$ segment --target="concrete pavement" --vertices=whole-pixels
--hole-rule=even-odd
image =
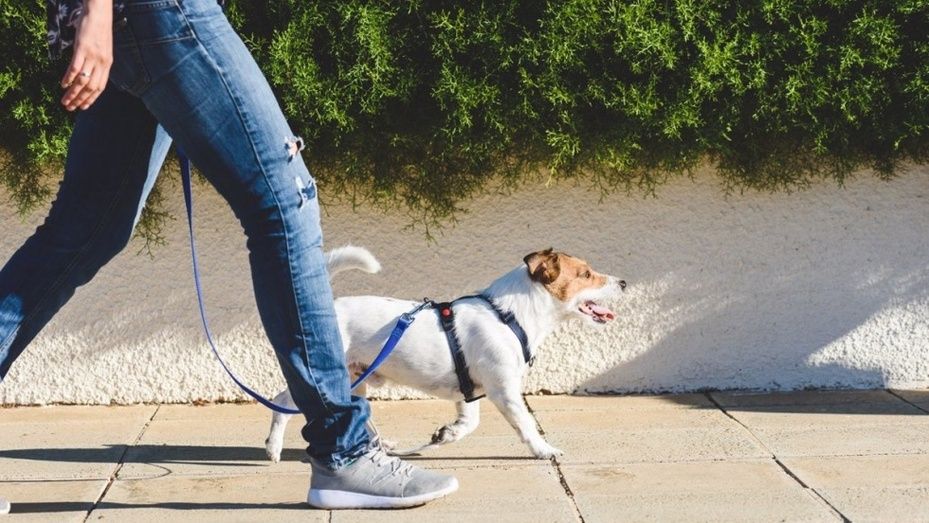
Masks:
[[[4,521],[279,521],[511,521],[515,522],[714,521],[929,521],[929,391],[824,391],[768,394],[725,393],[655,396],[530,396],[525,399],[546,438],[566,454],[553,462],[534,459],[499,413],[486,400],[482,402],[482,426],[465,440],[413,459],[420,465],[456,473],[462,489],[452,496],[420,508],[398,511],[323,512],[304,505],[308,477],[297,421],[289,425],[282,462],[270,464],[262,450],[270,414],[253,404],[190,406],[177,405],[24,407],[0,409],[0,495],[13,501],[12,515],[0,517]],[[435,428],[454,419],[453,404],[440,401],[373,402],[374,415],[382,434],[405,447],[423,443]]]

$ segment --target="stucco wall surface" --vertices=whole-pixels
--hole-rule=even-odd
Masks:
[[[486,196],[468,205],[471,211],[429,243],[420,229],[409,230],[406,216],[331,205],[322,219],[329,247],[350,243],[368,247],[385,266],[381,274],[344,273],[333,283],[337,295],[374,294],[413,298],[450,298],[481,287],[520,262],[525,253],[551,246],[586,259],[600,270],[626,279],[630,285],[623,299],[614,306],[620,319],[602,329],[570,325],[549,338],[525,386],[527,392],[685,391],[706,388],[794,389],[808,387],[919,387],[929,383],[929,167],[912,167],[906,175],[887,183],[863,172],[841,188],[826,182],[793,194],[744,193],[724,196],[719,179],[707,171],[660,188],[656,198],[613,196],[600,203],[599,195],[569,184],[527,187],[510,196]],[[177,402],[244,398],[214,360],[200,330],[184,229],[180,188],[175,184],[169,204],[178,219],[168,224],[168,246],[157,249],[155,259],[136,254],[142,244],[135,242],[82,288],[18,360],[0,390],[0,404]],[[241,229],[214,191],[202,186],[197,192],[197,229],[208,308],[221,351],[244,379],[265,394],[277,393],[283,382],[256,314]],[[0,206],[0,260],[5,260],[41,221],[44,211],[20,220],[7,203]],[[374,393],[395,398],[411,392],[391,387]]]

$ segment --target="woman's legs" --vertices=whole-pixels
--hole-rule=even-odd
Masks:
[[[61,305],[128,241],[147,182],[148,170],[169,140],[158,138],[156,120],[168,131],[232,207],[245,232],[260,315],[295,401],[308,419],[302,435],[310,442],[313,471],[309,500],[318,506],[342,508],[414,506],[458,489],[453,477],[413,467],[385,455],[383,449],[370,446],[365,424],[370,412],[364,398],[352,397],[324,259],[315,184],[299,156],[299,141],[294,138],[260,70],[213,0],[163,0],[156,2],[130,0],[124,21],[117,21],[117,48],[111,79],[115,85],[141,98],[150,116],[136,103],[124,111],[127,96],[110,88],[80,119],[72,140],[65,182],[48,220],[0,272],[0,362],[3,372]]]
[[[338,469],[364,452],[370,439],[364,426],[369,414],[367,401],[351,394],[324,256],[315,184],[297,151],[296,140],[260,70],[213,0],[187,0],[180,2],[128,2],[125,29],[117,32],[114,80],[137,93],[148,108],[233,209],[246,234],[255,293],[262,322],[279,359],[286,381],[307,422],[303,431],[312,458]]]
[[[153,184],[171,142],[163,131],[157,131],[157,122],[138,99],[111,87],[106,90],[92,107],[78,116],[70,142],[64,177],[57,196],[45,221],[0,270],[0,382],[26,346],[73,294],[76,288],[90,281],[97,271],[128,243],[139,212]]]

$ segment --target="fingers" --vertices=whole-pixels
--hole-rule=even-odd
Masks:
[[[62,79],[62,86],[65,90],[61,102],[67,110],[87,109],[105,88],[113,59],[112,2],[108,0],[98,2],[90,1],[84,2],[84,8],[80,16],[75,36],[73,57],[68,69]]]
[[[105,62],[90,60],[76,54],[69,68],[62,81],[66,91],[60,101],[69,112],[78,109],[85,110],[96,100],[105,88],[109,73],[109,64]]]
[[[108,75],[107,72],[101,70],[101,67],[95,67],[90,73],[90,77],[68,106],[70,111],[76,109],[85,110],[99,97],[105,87]]]
[[[81,53],[75,52],[70,64],[63,77],[60,83],[61,87],[65,89],[69,88],[79,76],[83,69],[82,70],[85,60],[85,56]]]

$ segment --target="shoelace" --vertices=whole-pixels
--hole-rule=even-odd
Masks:
[[[414,469],[413,466],[401,460],[400,458],[388,455],[384,449],[380,446],[379,442],[374,442],[372,451],[369,451],[369,458],[377,467],[390,466],[390,476],[401,474],[411,477]]]

